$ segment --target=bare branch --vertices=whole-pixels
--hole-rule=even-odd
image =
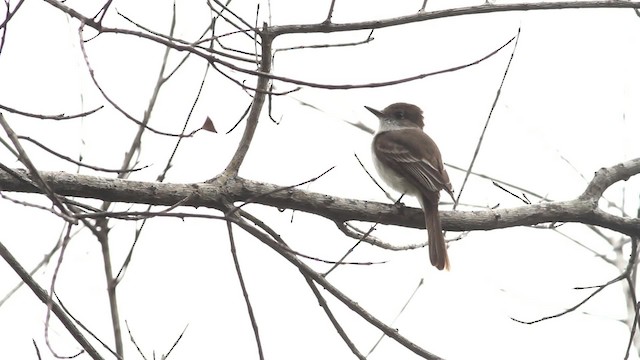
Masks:
[[[492,105],[480,136],[471,161],[467,170],[462,184],[458,193],[457,197],[454,201],[453,209],[456,209],[466,184],[474,165],[478,155],[487,129],[493,113],[498,101],[509,70],[515,53],[520,35],[521,29],[519,28],[516,36],[515,41],[511,55],[504,72],[503,76]]]
[[[20,264],[17,260],[0,241],[0,255],[6,262],[27,285],[43,304],[47,304],[50,298],[46,291],[42,288],[37,283]],[[95,360],[103,360],[102,356],[97,351],[73,323],[73,321],[69,318],[58,304],[52,301],[51,304],[51,309],[56,316],[82,348]]]
[[[417,249],[426,247],[429,244],[425,241],[424,243],[404,245],[400,246],[385,242],[375,237],[370,234],[365,237],[364,235],[366,232],[348,223],[336,222],[336,225],[340,231],[341,231],[347,236],[355,239],[360,241],[361,240],[375,246],[385,249],[395,251],[400,251]]]
[[[318,300],[319,305],[322,307],[330,321],[338,333],[345,343],[356,357],[361,360],[366,360],[366,357],[358,350],[356,346],[351,340],[346,333],[344,329],[340,324],[333,314],[328,305],[326,301],[313,281],[310,277],[306,276],[304,272],[301,271],[307,283]]]
[[[407,300],[394,319],[391,321],[390,326],[393,326],[398,319],[405,310],[417,293],[424,283],[424,278],[421,278],[418,284]],[[378,340],[372,347],[367,354],[367,357],[373,353],[373,352],[385,337],[385,334],[383,333]]]
[[[563,311],[553,315],[543,317],[539,319],[531,321],[524,321],[512,318],[516,322],[529,325],[555,318],[560,317],[576,310],[586,303],[599,293],[609,286],[623,279],[628,279],[632,269],[635,267],[637,256],[637,238],[632,236],[633,241],[633,245],[629,260],[625,269],[619,276],[601,285],[585,287],[577,287],[574,289],[579,290],[590,289],[595,288],[595,290],[581,301],[573,306]]]
[[[84,112],[78,114],[68,115],[63,114],[53,115],[47,115],[30,113],[13,108],[0,104],[0,109],[3,109],[12,113],[28,117],[41,119],[46,120],[67,120],[80,118],[85,117],[94,113],[104,108],[104,106],[100,106],[94,109]]]
[[[249,148],[255,132],[269,86],[270,80],[267,76],[259,76],[256,89],[257,90],[247,120],[247,124],[241,140],[235,153],[223,173],[225,177],[232,176],[236,176]],[[261,51],[261,56],[262,60],[260,66],[260,73],[265,74],[270,73],[272,64],[272,37],[261,33],[262,42]]]
[[[13,11],[11,11],[9,1],[5,0],[6,8],[5,19],[0,25],[0,30],[2,34],[0,38],[0,53],[1,55],[5,43],[8,25],[8,23],[13,17],[24,3],[24,0],[20,0],[15,7]]]
[[[187,329],[188,325],[185,327],[177,338],[175,342],[174,342],[169,350],[161,359],[164,360],[168,359],[168,358],[173,350],[175,349],[177,345],[183,337]]]
[[[283,48],[279,48],[274,51],[274,56],[279,52],[291,51],[291,50],[314,49],[334,48],[341,47],[347,47],[361,45],[369,43],[375,39],[372,37],[374,29],[373,31],[372,29],[366,39],[360,41],[343,43],[329,44],[304,45]]]
[[[68,14],[78,18],[86,25],[90,26],[103,33],[114,33],[130,35],[148,39],[162,44],[179,51],[187,51],[207,60],[211,63],[217,63],[230,69],[250,75],[257,76],[265,81],[272,80],[278,80],[289,83],[316,88],[342,90],[364,88],[372,88],[383,87],[400,84],[421,79],[428,77],[459,70],[476,65],[498,53],[503,48],[515,39],[512,38],[495,50],[483,57],[469,63],[441,70],[416,75],[404,78],[380,82],[361,84],[323,84],[280,76],[272,74],[268,71],[264,71],[266,61],[271,69],[271,54],[270,50],[271,44],[262,44],[262,62],[260,70],[251,70],[240,67],[232,63],[211,55],[201,50],[190,45],[184,45],[172,42],[164,38],[142,32],[122,29],[102,27],[71,9],[70,8]],[[273,32],[274,27],[266,27],[260,32],[263,42],[269,37],[271,43],[276,36],[281,34]],[[265,60],[265,46],[269,47],[269,59]],[[268,89],[259,85],[256,91],[259,93]],[[138,121],[126,113],[122,113],[134,122]],[[151,129],[149,130],[158,132],[159,131]],[[116,108],[117,105],[111,102]],[[118,108],[121,112],[124,110]]]
[[[19,155],[18,160],[26,166],[29,171],[32,180],[44,194],[46,194],[52,202],[60,211],[60,215],[68,221],[72,222],[69,211],[63,205],[49,185],[40,175],[40,173],[32,162],[27,154],[22,147],[18,139],[17,135],[5,120],[4,116],[0,112],[0,126],[4,129],[14,146],[16,151]]]
[[[264,355],[260,338],[257,321],[254,314],[253,308],[250,301],[248,292],[242,274],[237,254],[233,232],[232,223],[227,220],[227,231],[230,243],[230,248],[236,272],[245,302],[257,345],[259,359],[264,360]],[[229,210],[231,211],[233,207],[229,205]]]
[[[323,23],[331,23],[332,18],[334,10],[335,2],[335,0],[331,0],[331,2],[329,10],[327,17],[324,21]]]
[[[117,173],[128,172],[133,172],[141,170],[149,167],[148,165],[136,168],[126,170],[118,169],[109,169],[101,167],[91,165],[77,161],[67,156],[61,154],[57,152],[36,140],[26,136],[18,136],[19,139],[26,140],[36,145],[47,152],[56,156],[57,157],[77,165],[83,167],[98,171],[105,172]]]
[[[323,309],[336,330],[355,356],[361,359],[366,359],[364,357],[350,339],[331,311],[326,301],[311,278],[302,271],[301,272],[307,283],[316,297],[320,305]],[[255,224],[268,235],[284,250],[296,255],[301,256],[299,254],[289,248],[287,244],[282,240],[281,236],[259,219],[243,210],[239,210],[238,214],[244,218],[247,219]],[[235,221],[240,221],[240,217],[235,217]]]
[[[602,168],[596,172],[594,177],[591,181],[582,195],[580,195],[579,199],[596,201],[601,197],[605,190],[615,183],[622,180],[627,180],[631,177],[637,174],[632,170],[636,167],[632,165],[639,159],[635,159],[627,162],[618,164],[612,167],[606,168]]]
[[[77,175],[60,172],[41,172],[41,176],[47,181],[55,192],[62,195],[101,199],[109,201],[171,206],[188,197],[193,196],[184,206],[207,207],[225,211],[220,199],[226,198],[232,201],[244,201],[251,199],[258,204],[298,210],[319,215],[335,221],[356,220],[424,229],[424,217],[420,209],[403,207],[375,202],[341,198],[313,192],[296,189],[277,191],[282,186],[239,178],[228,178],[218,177],[210,183],[186,184],[163,184],[155,182],[145,182]],[[451,231],[487,230],[521,226],[529,226],[549,222],[576,222],[599,226],[629,235],[640,235],[640,219],[615,216],[597,208],[597,199],[585,199],[579,198],[575,200],[547,202],[505,209],[490,209],[470,211],[441,211],[443,229]],[[591,181],[597,183],[605,179],[612,184],[614,180],[618,181],[640,173],[640,157],[599,172],[608,177],[597,176]],[[34,188],[6,172],[0,170],[0,186],[4,191],[35,192]],[[17,169],[15,173],[30,178],[26,171]]]
[[[114,350],[113,350],[103,341],[81,321],[71,313],[71,311],[67,308],[59,297],[57,293],[54,293],[55,297],[63,311],[83,330],[89,334],[94,340],[98,342],[108,351],[117,358],[118,356]]]
[[[270,32],[275,36],[286,34],[309,33],[329,33],[350,31],[368,29],[378,29],[408,24],[437,19],[469,15],[515,11],[551,10],[566,9],[620,8],[633,9],[640,8],[640,2],[614,1],[567,1],[565,2],[548,2],[505,4],[494,5],[492,4],[485,4],[477,6],[465,7],[425,12],[420,11],[409,15],[393,18],[341,24],[323,22],[316,24],[306,24],[274,26],[270,28]],[[45,0],[48,2],[54,0]]]
[[[143,360],[147,360],[147,359],[142,350],[138,345],[132,333],[127,320],[125,320],[125,325],[127,328],[127,329],[131,343],[134,345],[138,353],[142,358]]]
[[[139,126],[152,132],[161,135],[174,137],[176,136],[181,137],[188,137],[193,135],[193,133],[188,135],[179,135],[161,131],[151,127],[148,124],[148,118],[151,114],[149,112],[145,113],[145,120],[141,121],[136,119],[135,117],[131,115],[121,107],[102,89],[95,76],[94,71],[89,61],[89,58],[84,45],[85,41],[83,36],[84,30],[84,24],[82,24],[78,29],[80,50],[81,49],[85,63],[89,72],[90,77],[96,88],[107,101],[126,118],[133,122]],[[166,65],[166,61],[162,64]],[[165,51],[168,52],[169,48]]]
[[[356,302],[352,300],[329,282],[321,275],[290,253],[284,250],[282,246],[264,233],[253,227],[244,221],[237,223],[240,227],[280,254],[284,258],[299,269],[305,276],[310,278],[328,291],[345,305],[372,325],[384,332],[388,336],[404,346],[405,348],[426,359],[434,360],[441,359],[440,357],[423,349],[400,334],[397,330],[390,327],[369,313]]]

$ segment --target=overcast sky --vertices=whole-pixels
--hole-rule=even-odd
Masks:
[[[510,12],[456,17],[374,31],[372,43],[360,46],[278,52],[273,64],[275,74],[325,84],[356,84],[385,81],[470,63],[492,52],[522,30],[512,62],[473,171],[528,189],[551,200],[570,200],[579,195],[598,169],[639,157],[640,111],[640,19],[631,9]],[[385,264],[340,267],[327,278],[364,308],[424,348],[447,359],[622,359],[628,340],[625,303],[620,284],[609,287],[581,309],[561,318],[526,326],[510,319],[533,320],[565,310],[589,294],[572,287],[602,284],[620,273],[566,236],[612,259],[611,246],[582,225],[566,224],[557,231],[525,228],[473,232],[448,247],[453,270],[441,273],[429,265],[427,249],[393,252],[361,244],[347,260]],[[437,142],[447,164],[468,168],[514,47],[513,42],[493,57],[466,69],[392,87],[355,90],[327,90],[307,88],[273,100],[274,124],[264,113],[240,176],[281,185],[297,184],[335,166],[334,171],[302,189],[362,200],[389,201],[359,166],[354,153],[371,172],[370,135],[348,123],[361,122],[374,129],[378,122],[363,106],[381,109],[397,101],[414,103],[424,109],[427,131]],[[220,221],[160,218],[147,222],[132,263],[118,292],[121,314],[146,357],[166,353],[186,325],[187,330],[172,358],[257,358],[254,338],[230,254],[225,225]],[[0,104],[33,113],[72,114],[107,105],[105,109],[85,119],[56,122],[31,119],[2,112],[17,134],[35,138],[63,154],[105,167],[118,168],[138,128],[107,104],[91,82],[78,45],[78,22],[43,2],[27,1],[9,25],[0,61]],[[266,358],[295,359],[354,358],[326,317],[299,272],[270,249],[237,229],[238,254],[257,318]],[[244,124],[226,136],[251,100],[243,90],[211,70],[187,131],[196,130],[209,115],[220,133],[199,133],[181,144],[166,181],[188,183],[208,180],[223,170],[238,143]],[[158,74],[164,48],[133,36],[104,34],[85,44],[96,79],[114,100],[133,115],[142,118]],[[69,244],[56,286],[57,294],[79,319],[109,345],[113,345],[100,246],[85,228]],[[245,209],[267,221],[298,252],[335,261],[354,244],[327,219],[254,205]],[[63,222],[47,212],[0,200],[3,242],[29,270],[57,243]],[[38,343],[43,359],[54,359],[44,343],[44,306],[24,287],[0,309],[0,358],[36,358],[32,338]],[[203,60],[192,58],[163,88],[150,124],[157,129],[177,133],[182,128],[207,66]],[[115,10],[155,31],[167,33],[171,19],[171,1],[115,1],[104,24],[132,28]],[[382,19],[409,14],[420,8],[422,1],[337,1],[334,22]],[[261,2],[259,20],[280,24],[317,23],[325,19],[329,1],[272,1],[269,15],[267,1]],[[524,205],[485,179],[471,176],[462,195],[460,210]],[[151,167],[131,175],[132,180],[154,181],[173,150],[175,139],[146,133],[139,164]],[[361,351],[367,354],[381,333],[325,293],[340,322]],[[176,38],[195,40],[211,17],[204,2],[178,1]],[[368,31],[348,33],[285,36],[274,42],[276,47],[362,41]],[[111,221],[111,246],[116,269],[124,261],[139,223]],[[373,234],[395,245],[426,242],[426,231],[381,225]],[[637,214],[639,182],[635,179],[612,186],[604,196]],[[24,145],[40,170],[77,172],[77,168],[30,145]],[[58,353],[69,356],[80,349],[62,326],[53,321],[49,338]],[[415,359],[415,355],[387,337],[369,358]],[[6,264],[0,262],[0,298],[18,283],[18,278]],[[231,2],[232,10],[254,23],[257,2]],[[102,3],[84,0],[64,3],[87,15],[95,14]],[[35,277],[48,289],[56,262],[37,272]],[[254,50],[248,38],[239,35],[227,38],[228,46]],[[22,167],[3,146],[0,162],[10,167]],[[465,173],[449,168],[452,185],[459,191]],[[2,194],[48,206],[44,196]],[[395,324],[394,319],[422,279],[424,283]],[[453,2],[431,0],[426,10],[443,9]],[[125,335],[127,358],[137,358],[136,350]],[[175,66],[185,54],[172,52],[168,65]],[[329,265],[308,261],[318,271],[326,271]],[[249,77],[227,70],[231,76],[252,81]],[[127,204],[116,204],[114,209],[131,209]],[[275,83],[281,91],[293,86]],[[215,214],[207,209],[184,209]],[[301,105],[302,100],[320,110]],[[221,23],[221,32],[232,28]]]

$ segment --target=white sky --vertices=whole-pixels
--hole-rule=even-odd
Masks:
[[[437,20],[373,32],[376,41],[364,46],[278,53],[274,71],[279,75],[331,84],[353,84],[389,80],[468,63],[492,51],[522,29],[518,47],[474,170],[560,201],[576,198],[597,169],[639,156],[640,19],[630,10],[569,10],[487,14]],[[348,261],[387,261],[383,266],[341,266],[328,279],[382,321],[391,322],[421,279],[426,282],[394,326],[418,345],[447,359],[601,359],[622,358],[628,339],[621,285],[611,286],[576,313],[528,327],[509,319],[531,320],[557,313],[581,300],[588,293],[571,288],[603,283],[617,275],[616,270],[561,235],[548,230],[517,228],[473,233],[450,246],[451,273],[438,272],[428,264],[426,249],[395,253],[361,244]],[[264,116],[240,174],[247,178],[284,185],[299,183],[336,165],[333,171],[306,189],[364,200],[388,201],[358,166],[354,152],[370,170],[369,135],[341,121],[362,121],[374,128],[378,123],[362,106],[381,108],[398,101],[413,102],[424,109],[429,134],[438,142],[446,163],[468,167],[513,46],[482,63],[464,70],[393,87],[350,91],[307,89],[274,100],[274,118],[283,118],[278,126]],[[172,358],[257,358],[253,335],[231,258],[224,223],[200,220],[155,219],[147,222],[133,262],[119,288],[120,311],[146,355],[165,353],[187,323],[187,332],[172,354]],[[28,1],[9,26],[5,48],[0,56],[0,104],[35,113],[72,114],[106,104],[89,80],[78,45],[77,24],[43,2]],[[295,359],[352,358],[297,270],[260,243],[236,229],[238,253],[259,325],[266,358]],[[242,133],[242,126],[226,136],[250,99],[234,85],[212,71],[188,130],[196,129],[210,115],[221,134],[200,133],[180,146],[167,182],[198,182],[212,177],[225,167]],[[2,112],[17,133],[38,139],[61,153],[106,167],[118,168],[137,127],[108,106],[93,117],[63,122],[40,121]],[[163,48],[137,38],[109,33],[85,44],[100,85],[123,107],[141,119],[156,79]],[[85,229],[68,247],[56,288],[65,305],[103,340],[112,343],[100,247]],[[303,213],[282,212],[255,205],[246,209],[266,220],[298,252],[336,261],[353,243],[326,220]],[[63,222],[49,214],[0,200],[3,242],[29,270],[56,243]],[[36,358],[31,339],[37,340],[43,359],[53,359],[43,341],[45,309],[25,287],[0,309],[0,358]],[[160,95],[151,125],[164,131],[179,132],[207,64],[191,58]],[[105,25],[130,27],[116,15],[114,9],[161,33],[169,28],[171,1],[116,1]],[[336,4],[336,23],[393,17],[414,12],[423,2],[343,1]],[[271,0],[273,24],[315,23],[325,19],[328,2]],[[173,148],[174,140],[147,133],[143,140],[142,164],[153,166],[130,176],[134,180],[154,181]],[[366,354],[380,333],[325,293],[336,315],[360,350]],[[461,201],[478,206],[521,206],[519,202],[486,181],[472,176]],[[178,38],[194,39],[208,22],[204,2],[178,1]],[[113,221],[110,235],[115,267],[122,263],[133,240],[136,224]],[[276,40],[276,47],[363,40],[367,32],[344,34],[296,35]],[[396,244],[426,241],[426,231],[380,226],[374,235]],[[582,225],[564,225],[559,230],[599,252],[612,256],[609,246]],[[627,188],[626,212],[637,213],[639,182],[635,179],[614,185],[604,196],[622,204],[622,188]],[[26,144],[30,156],[41,170],[73,171],[77,168]],[[59,323],[53,322],[50,335],[56,351],[70,356],[79,348]],[[385,338],[370,359],[415,358],[414,354]],[[0,295],[4,296],[19,280],[3,262],[0,266]],[[255,2],[234,2],[233,10],[249,19],[255,19]],[[68,5],[88,15],[97,12],[99,2],[67,1]],[[35,275],[47,289],[54,265]],[[0,161],[8,166],[21,167],[8,151],[2,150]],[[454,187],[459,191],[464,173],[449,169]],[[452,2],[431,0],[427,9],[442,9]],[[45,197],[7,195],[48,205]],[[128,358],[137,358],[133,345],[125,338]],[[319,107],[322,113],[300,105],[294,97]],[[246,44],[246,38],[231,37],[228,45]],[[261,2],[261,22],[266,20],[267,2]],[[175,65],[184,54],[172,53],[169,63]],[[311,263],[319,271],[329,267]]]

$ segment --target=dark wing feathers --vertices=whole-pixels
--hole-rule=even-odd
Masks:
[[[377,149],[387,156],[379,157],[387,166],[392,168],[397,172],[421,187],[433,192],[438,192],[443,189],[451,195],[453,191],[448,175],[442,163],[440,153],[435,143],[428,135],[421,131],[415,131],[415,129],[400,129],[398,130],[388,131],[377,134],[375,140]],[[415,155],[422,153],[428,154],[426,159],[420,159],[419,155]],[[383,137],[385,141],[380,141]]]

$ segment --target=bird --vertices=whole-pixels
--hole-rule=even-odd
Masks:
[[[431,264],[440,270],[449,269],[450,265],[438,210],[438,204],[441,190],[445,190],[454,200],[453,189],[447,172],[444,167],[440,150],[432,138],[423,131],[424,125],[423,111],[417,106],[412,104],[399,102],[390,105],[381,111],[365,106],[365,108],[375,115],[379,121],[379,127],[372,140],[372,157],[377,173],[389,186],[398,192],[416,197],[420,204],[424,214],[426,227],[428,232],[429,255]]]

